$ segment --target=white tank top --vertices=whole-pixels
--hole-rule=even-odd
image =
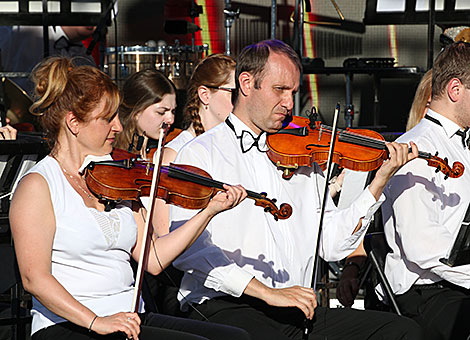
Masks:
[[[127,312],[131,310],[133,295],[134,276],[130,263],[131,249],[136,244],[137,228],[129,202],[118,205],[109,212],[101,212],[95,209],[85,206],[83,200],[66,179],[58,163],[54,158],[47,156],[33,167],[28,173],[38,173],[44,177],[48,184],[55,216],[56,228],[52,249],[52,274],[65,289],[77,300],[99,316],[104,316],[123,311]],[[52,313],[33,297],[32,320],[32,334],[41,329],[66,320]]]
[[[193,139],[194,139],[194,137],[189,131],[185,130],[184,130],[176,137],[171,141],[166,144],[165,147],[170,148],[177,152],[178,153],[181,148],[188,142]]]

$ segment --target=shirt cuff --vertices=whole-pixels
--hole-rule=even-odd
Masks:
[[[235,297],[240,297],[243,293],[250,281],[253,279],[254,275],[239,267],[234,264],[231,269],[227,274],[221,287],[220,286],[220,290],[227,294],[231,295]]]
[[[364,220],[370,220],[385,200],[385,196],[382,192],[377,202],[373,195],[370,191],[368,185],[367,190],[363,191],[356,201],[357,207],[362,214]]]

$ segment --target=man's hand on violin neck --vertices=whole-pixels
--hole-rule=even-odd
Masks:
[[[374,197],[378,200],[386,184],[401,167],[408,162],[418,157],[418,150],[416,144],[410,141],[410,145],[403,143],[392,142],[386,144],[389,153],[389,157],[382,165],[377,172],[376,175],[369,188]]]

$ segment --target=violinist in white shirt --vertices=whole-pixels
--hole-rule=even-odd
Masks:
[[[470,264],[451,267],[440,262],[440,258],[447,258],[459,231],[470,204],[470,153],[466,131],[470,125],[470,70],[468,66],[470,61],[470,44],[459,42],[445,48],[435,61],[432,71],[432,96],[429,109],[418,125],[400,137],[399,142],[415,141],[423,149],[436,151],[448,158],[450,164],[457,161],[462,163],[465,168],[463,175],[457,178],[446,179],[442,173],[437,173],[422,160],[411,162],[402,167],[390,181],[385,191],[386,201],[382,206],[385,234],[392,251],[386,258],[385,272],[402,313],[416,320],[426,331],[426,339],[438,339],[467,340],[470,334],[470,324],[468,320],[470,309]]]
[[[236,88],[233,113],[222,123],[187,143],[177,155],[176,163],[189,164],[205,169],[214,179],[223,178],[229,182],[238,182],[256,192],[265,192],[280,203],[289,203],[293,209],[292,217],[275,221],[271,215],[248,200],[223,215],[214,218],[196,242],[174,262],[174,266],[186,272],[180,286],[184,299],[179,300],[184,310],[190,302],[200,313],[190,309],[189,316],[198,319],[202,315],[212,321],[244,328],[255,339],[302,339],[304,317],[312,320],[313,329],[308,339],[420,339],[420,327],[412,320],[385,313],[317,307],[316,295],[310,287],[314,261],[324,175],[317,164],[297,169],[290,180],[281,179],[282,172],[266,155],[266,133],[274,133],[281,129],[284,120],[293,108],[293,96],[299,89],[301,63],[296,53],[284,42],[269,39],[246,47],[238,57],[235,75]],[[389,143],[388,148],[391,157],[382,165],[375,178],[349,209],[338,210],[329,196],[327,202],[319,255],[328,260],[340,260],[357,248],[374,213],[383,201],[382,190],[395,171],[417,155],[417,147],[411,143],[412,152],[407,144]],[[170,207],[171,230],[175,230],[194,214],[188,210]]]

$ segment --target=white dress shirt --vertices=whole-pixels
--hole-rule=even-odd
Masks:
[[[254,277],[269,287],[280,288],[298,285],[310,287],[312,275],[318,229],[321,200],[325,180],[319,165],[299,168],[290,180],[281,179],[282,170],[277,169],[265,153],[253,147],[247,153],[242,153],[239,137],[244,129],[257,136],[232,113],[229,118],[233,125],[236,133],[224,122],[186,144],[176,158],[176,163],[193,165],[205,170],[216,180],[231,184],[241,184],[248,190],[267,193],[269,198],[276,198],[278,207],[281,203],[289,203],[294,211],[289,219],[275,221],[272,215],[248,198],[235,208],[221,213],[214,217],[201,237],[182,255],[173,264],[185,272],[181,286],[181,290],[186,299],[181,301],[183,308],[187,301],[198,303],[211,298],[228,294],[237,297],[241,295],[250,281]],[[351,253],[359,244],[373,214],[380,206],[369,190],[365,190],[348,210],[338,210],[328,195],[320,248],[321,257],[329,261],[339,260]],[[170,211],[171,229],[175,229],[197,212],[171,206]],[[352,234],[361,216],[364,217],[362,228],[357,233]],[[266,150],[264,133],[260,138],[259,149]]]
[[[418,159],[408,163],[397,172],[385,189],[386,200],[382,207],[385,232],[388,243],[393,250],[386,257],[385,273],[395,294],[405,293],[414,284],[428,284],[440,281],[443,279],[460,286],[470,288],[470,265],[465,265],[452,268],[441,263],[439,259],[447,256],[455,240],[470,201],[470,151],[463,146],[461,137],[456,134],[460,127],[450,120],[435,112],[428,110],[428,115],[438,120],[441,124],[424,119],[414,128],[400,137],[397,141],[402,142],[414,141],[420,150],[434,154],[437,150],[440,158],[448,157],[450,166],[456,161],[462,162],[465,168],[462,177],[444,179],[445,175],[440,172],[436,173],[435,168],[428,166],[426,160]]]

